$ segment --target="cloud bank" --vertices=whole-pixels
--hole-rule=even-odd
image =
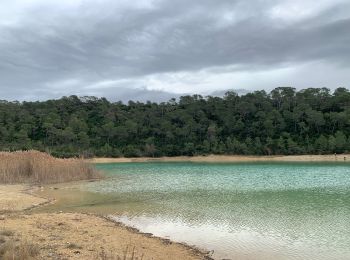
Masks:
[[[98,0],[62,0],[58,1],[32,0],[3,0],[0,12],[0,92],[2,99],[32,100],[54,98],[69,94],[106,96],[115,99],[164,99],[175,93],[196,93],[205,94],[226,89],[271,89],[278,86],[311,87],[331,87],[348,86],[350,79],[350,2],[345,0],[321,0],[316,2],[309,0],[254,0],[250,1],[238,0],[195,0],[191,1],[151,0],[128,1]]]

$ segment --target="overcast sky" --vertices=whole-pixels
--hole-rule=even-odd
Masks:
[[[153,0],[1,0],[0,15],[0,99],[34,100],[60,97],[71,94],[105,96],[112,100],[145,99],[167,99],[174,93],[195,93],[206,94],[226,89],[267,90],[280,86],[292,86],[299,89],[307,87],[349,87],[350,79],[350,0],[344,0]]]

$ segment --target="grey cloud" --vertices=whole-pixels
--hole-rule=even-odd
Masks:
[[[90,0],[74,6],[52,5],[44,1],[35,2],[20,15],[14,24],[6,24],[6,15],[0,23],[0,94],[8,99],[16,95],[42,97],[44,92],[53,91],[47,88],[48,83],[76,79],[83,83],[72,89],[63,85],[54,95],[73,92],[84,93],[84,83],[108,80],[129,79],[140,78],[163,73],[192,72],[214,68],[218,70],[247,71],[268,70],[316,61],[321,61],[335,66],[350,67],[350,4],[346,1],[337,1],[326,8],[294,22],[282,21],[268,15],[273,7],[279,4],[289,2],[273,0],[263,1],[224,0],[218,1],[211,0],[191,1],[183,0],[173,1],[167,0],[149,1],[150,5],[125,4],[121,7],[119,1],[94,1]],[[107,96],[114,89],[101,89]],[[22,4],[18,1],[12,9],[19,8]],[[132,84],[129,88],[142,87],[136,86]],[[11,10],[7,17],[12,17]]]
[[[182,95],[186,95],[185,94],[178,94],[170,93],[165,91],[153,90],[148,90],[144,88],[117,88],[117,90],[114,88],[109,88],[104,91],[103,90],[104,96],[106,96],[109,100],[114,101],[121,101],[125,103],[126,103],[130,100],[134,100],[142,102],[152,101],[153,102],[164,102],[168,101],[173,98],[178,98]],[[98,96],[98,94],[93,94],[94,96]]]

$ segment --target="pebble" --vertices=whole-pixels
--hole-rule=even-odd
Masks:
[[[5,220],[5,216],[4,215],[0,215],[0,220]]]

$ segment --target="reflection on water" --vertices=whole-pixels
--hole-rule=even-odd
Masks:
[[[214,251],[214,257],[221,258],[256,259],[350,259],[350,166],[346,164],[326,164],[304,163],[293,164],[281,163],[218,164],[190,163],[129,163],[127,164],[106,164],[98,166],[107,172],[110,178],[100,182],[88,183],[79,188],[53,190],[49,192],[60,193],[60,202],[51,209],[59,207],[63,210],[90,211],[112,215],[118,220],[147,232],[196,245]]]

